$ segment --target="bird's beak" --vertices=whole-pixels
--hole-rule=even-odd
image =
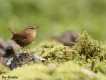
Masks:
[[[35,29],[39,28],[41,27],[37,27]]]

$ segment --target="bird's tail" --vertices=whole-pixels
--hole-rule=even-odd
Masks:
[[[12,34],[16,34],[12,29],[8,27],[8,28],[11,32]]]

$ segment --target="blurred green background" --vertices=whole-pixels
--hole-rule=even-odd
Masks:
[[[79,32],[87,31],[93,38],[101,41],[105,41],[106,39],[106,0],[0,0],[0,38],[9,39],[11,36],[11,34],[7,28],[8,27],[12,28],[13,30],[17,32],[23,29],[27,26],[30,25],[38,26],[40,27],[37,31],[37,37],[35,40],[36,43],[38,43],[44,40],[46,40],[52,37],[53,36],[57,36],[64,32],[68,30],[73,30]]]

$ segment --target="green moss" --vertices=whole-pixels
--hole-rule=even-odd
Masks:
[[[90,71],[86,69],[82,68],[79,66],[75,64],[70,61],[68,62],[67,62],[60,64],[59,65],[54,67],[52,66],[46,66],[42,64],[38,64],[27,66],[23,66],[25,67],[18,68],[4,75],[1,75],[0,77],[5,76],[10,76],[8,75],[13,76],[18,76],[18,79],[16,80],[78,80],[82,79],[86,80],[84,79],[89,80],[101,80],[106,79],[106,77],[102,76],[104,75],[95,74]],[[7,79],[2,79],[5,80],[9,80]],[[86,71],[88,72],[85,72]]]
[[[35,80],[33,79],[40,80],[51,80],[51,78],[48,74],[47,76],[47,72],[49,72],[48,68],[45,67],[47,66],[39,65],[41,64],[37,65],[25,66],[24,66],[20,68],[18,68],[4,75],[5,76],[10,76],[8,75],[13,76],[18,76],[18,79],[16,80]],[[5,79],[3,80],[7,80],[9,79]],[[1,77],[3,76],[2,74]],[[12,79],[12,78],[11,77],[11,79]],[[14,80],[14,79],[13,78],[13,80]]]
[[[50,42],[47,42],[47,45],[46,42],[44,43],[42,45],[42,42],[39,46],[41,47],[39,47],[34,51],[37,52],[42,58],[43,56],[46,60],[47,58],[47,60],[49,63],[53,61],[54,63],[54,61],[60,63],[70,60],[71,53],[72,49],[69,47],[63,45],[59,43],[51,42],[51,45]],[[49,44],[49,45],[48,46],[48,44]]]
[[[75,49],[80,56],[82,55],[86,56],[87,60],[88,58],[92,59],[90,58],[96,59],[100,59],[100,61],[103,60],[106,50],[106,48],[103,44],[103,43],[93,39],[89,36],[87,32],[83,32],[83,34],[79,34],[79,37],[77,41],[79,42],[75,43],[75,46],[72,48]]]
[[[9,71],[9,72],[0,76],[2,78],[3,75],[6,76],[18,76],[18,79],[16,80],[105,80],[106,78],[106,76],[103,75],[106,74],[106,70],[105,66],[106,60],[106,44],[103,44],[103,43],[93,39],[89,36],[87,32],[82,33],[84,34],[79,34],[79,38],[77,39],[77,43],[74,44],[76,45],[72,47],[68,46],[65,46],[61,44],[54,41],[50,41],[44,42],[38,45],[37,47],[33,46],[34,47],[29,50],[36,52],[35,53],[41,57],[45,58],[47,60],[42,64],[40,63],[32,64],[25,66],[25,65],[12,71]],[[88,71],[91,70],[93,71]]]
[[[9,72],[9,69],[4,66],[1,64],[0,65],[0,75],[5,73]]]
[[[105,73],[105,64],[104,64],[106,61],[105,62],[106,56],[106,44],[102,44],[104,43],[98,41],[91,38],[86,31],[81,34],[79,34],[79,38],[77,39],[77,43],[74,44],[76,45],[72,47],[68,46],[65,46],[61,44],[54,41],[44,42],[39,45],[36,49],[35,52],[37,52],[40,56],[45,58],[46,60],[45,64],[46,62],[46,64],[50,63],[54,63],[57,64],[72,60],[74,63],[79,64],[79,65],[90,69],[94,71],[95,72],[100,72]],[[100,65],[101,63],[102,65],[102,66]]]
[[[64,60],[63,59],[66,61],[69,60],[73,57],[73,59],[75,55],[76,56],[79,58],[81,55],[81,58],[84,58],[85,56],[86,60],[89,59],[99,59],[100,61],[104,59],[105,59],[106,45],[101,42],[98,41],[93,39],[89,36],[87,32],[82,33],[84,34],[79,34],[79,38],[77,39],[77,43],[75,43],[75,46],[71,47],[62,45],[62,44],[52,41],[50,42],[45,42],[41,43],[35,51],[41,56],[47,59],[49,58],[51,60],[57,60],[58,62],[58,59]]]

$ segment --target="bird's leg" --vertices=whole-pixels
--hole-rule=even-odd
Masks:
[[[20,46],[22,50],[23,54],[24,52],[23,48],[24,50],[24,48]]]
[[[23,47],[27,52],[29,54],[28,50],[24,47]]]

